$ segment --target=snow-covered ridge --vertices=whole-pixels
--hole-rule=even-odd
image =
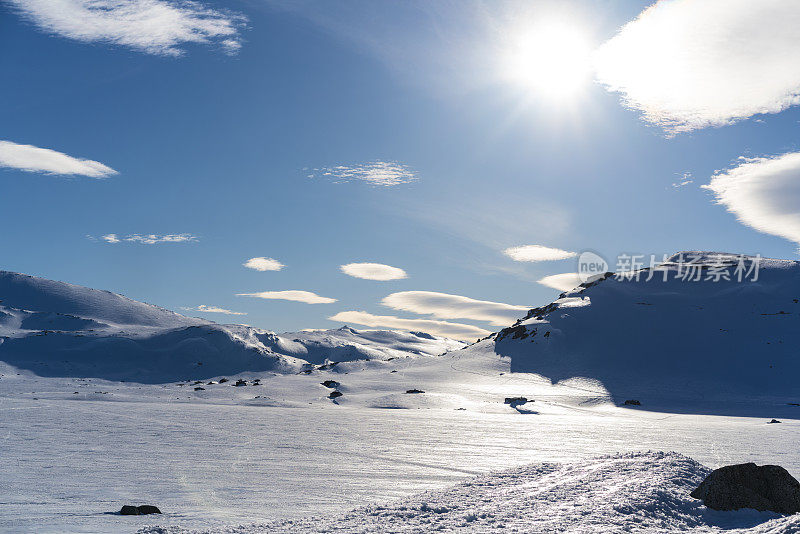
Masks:
[[[800,262],[749,257],[723,253],[690,251],[676,254],[661,265],[620,276],[609,273],[566,293],[549,305],[533,309],[517,323],[467,349],[471,353],[510,358],[512,371],[537,373],[557,382],[576,377],[594,379],[620,401],[631,398],[646,398],[654,408],[656,398],[676,409],[674,400],[705,402],[752,398],[780,404],[800,402],[800,357],[795,349],[800,343]],[[727,268],[727,277],[719,274]]]
[[[346,327],[336,330],[279,334],[243,325],[222,325],[202,319],[187,317],[154,305],[147,304],[113,293],[21,274],[2,271],[0,275],[0,360],[43,376],[97,377],[118,380],[157,382],[209,377],[251,371],[297,372],[309,364],[320,364],[328,360],[386,359],[422,355],[437,355],[463,347],[464,343],[425,334],[378,331],[359,332]]]

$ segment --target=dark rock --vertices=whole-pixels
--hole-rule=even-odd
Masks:
[[[792,514],[800,512],[800,483],[782,467],[773,465],[758,466],[753,463],[748,463],[722,467],[713,471],[690,495],[697,499],[701,499],[707,507],[716,510],[737,510],[743,508],[750,508],[762,511],[771,511],[783,514]]]
[[[206,389],[202,387],[200,387],[199,386],[194,388],[195,391],[203,391]]]
[[[406,394],[420,394],[425,393],[424,391],[417,389],[410,389],[406,391]]]
[[[320,384],[322,385],[329,388],[336,388],[340,386],[340,385],[341,384],[336,381],[332,380],[326,380]]]
[[[329,398],[334,399],[343,396],[343,393],[342,393],[338,391],[333,391],[329,394]]]
[[[501,341],[508,336],[511,335],[513,339],[524,339],[528,337],[528,333],[526,327],[523,325],[516,326],[510,327],[504,329],[499,332],[496,341]]]
[[[782,422],[776,419],[772,419],[766,424],[771,424],[780,423]]]
[[[630,399],[623,402],[624,405],[640,406],[641,404],[640,400]]]
[[[119,513],[122,515],[139,515],[139,511],[137,507],[136,506],[128,505],[123,505]]]
[[[504,404],[515,405],[524,404],[528,402],[528,398],[520,396],[518,397],[506,397],[504,400]]]
[[[226,378],[222,378],[217,382],[221,384],[224,383],[228,382],[228,379]]]
[[[242,379],[238,379],[234,385],[236,387],[246,386],[247,385],[247,381]]]

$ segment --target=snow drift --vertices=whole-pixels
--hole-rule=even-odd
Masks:
[[[139,534],[173,534],[193,532],[219,532],[248,534],[277,533],[347,532],[351,533],[461,531],[478,533],[489,532],[709,532],[738,529],[754,533],[792,533],[800,529],[800,516],[783,517],[777,514],[746,509],[733,512],[712,511],[688,494],[710,473],[709,469],[690,458],[674,452],[646,452],[615,455],[564,463],[543,463],[477,477],[445,490],[426,492],[398,502],[361,508],[343,515],[203,531],[191,531],[177,527],[153,527],[140,529]]]
[[[93,377],[143,382],[165,382],[190,378],[199,379],[250,371],[299,372],[306,364],[363,359],[386,359],[419,355],[436,355],[462,347],[464,343],[420,333],[378,332],[360,332],[346,327],[336,330],[303,332],[278,335],[273,332],[241,325],[221,325],[202,319],[187,317],[156,306],[135,301],[117,294],[10,272],[0,272],[0,360],[43,376]]]

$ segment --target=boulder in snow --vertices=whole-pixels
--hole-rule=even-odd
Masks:
[[[120,515],[136,515],[159,514],[163,513],[156,506],[150,505],[142,505],[138,506],[128,505],[123,505],[120,511]]]
[[[773,465],[758,466],[753,463],[726,466],[715,470],[689,495],[702,500],[707,507],[716,510],[737,510],[743,508],[750,508],[762,511],[771,511],[783,514],[792,514],[800,512],[800,483],[782,467]]]

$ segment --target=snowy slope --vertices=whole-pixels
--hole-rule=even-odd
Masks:
[[[716,253],[699,253],[700,281],[679,280],[678,254],[651,272],[644,270],[638,280],[610,276],[561,295],[554,303],[534,310],[516,324],[465,350],[475,356],[509,359],[511,371],[537,373],[556,383],[579,376],[593,380],[598,390],[608,390],[617,402],[638,398],[650,408],[693,411],[700,404],[746,399],[783,404],[800,401],[800,262],[781,260],[761,260],[757,280],[707,280],[718,260]],[[736,257],[724,257],[731,266],[736,264]],[[682,408],[675,401],[685,402]]]
[[[429,532],[465,532],[478,533],[501,532],[631,532],[646,533],[681,532],[705,532],[794,533],[800,529],[800,516],[784,517],[774,513],[751,510],[720,512],[707,509],[700,501],[688,495],[711,470],[691,459],[678,453],[642,452],[607,456],[559,464],[543,463],[473,478],[450,489],[426,492],[402,501],[364,507],[342,515],[202,531],[156,527],[140,529],[139,534],[173,534],[193,532],[218,532],[248,534],[337,532],[358,533]]]
[[[0,304],[5,307],[43,312],[53,316],[49,329],[73,329],[57,320],[57,315],[73,316],[95,320],[111,325],[128,325],[151,326],[163,328],[195,325],[209,323],[201,319],[189,318],[156,306],[135,301],[114,293],[7,271],[0,271]],[[42,323],[42,328],[49,327]]]
[[[465,343],[447,338],[439,337],[421,332],[372,331],[371,330],[359,331],[346,326],[333,330],[316,330],[282,334],[271,338],[261,337],[262,342],[277,352],[301,358],[313,364],[322,364],[327,360],[339,362],[357,360],[386,360],[417,355],[435,356],[466,347]]]
[[[206,378],[249,371],[298,372],[305,364],[362,359],[388,359],[421,355],[436,355],[463,347],[462,343],[421,333],[409,333],[372,331],[358,332],[347,327],[336,330],[280,334],[240,325],[220,325],[206,320],[186,317],[159,307],[135,301],[114,293],[8,272],[0,272],[0,360],[43,376],[99,377],[107,379],[146,382],[164,382],[194,378]]]

